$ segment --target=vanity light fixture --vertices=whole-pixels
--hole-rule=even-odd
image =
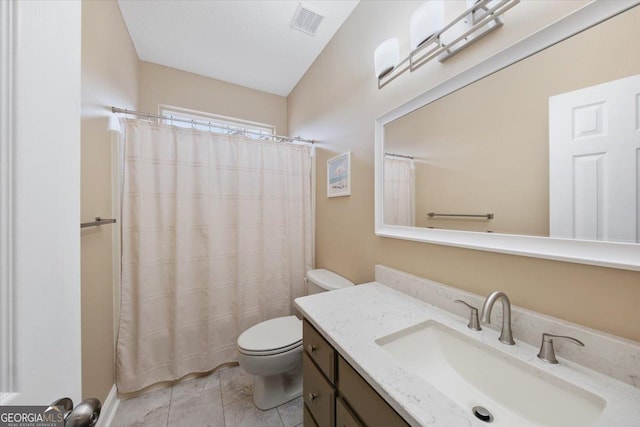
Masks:
[[[444,1],[431,0],[426,2],[413,12],[410,21],[410,44],[411,50],[415,50],[435,34],[440,29],[444,26]]]
[[[398,65],[400,56],[399,49],[399,42],[397,38],[392,38],[383,42],[375,49],[374,56],[375,73],[379,80],[392,71]]]
[[[438,58],[441,63],[489,33],[503,25],[500,16],[520,2],[520,0],[467,0],[467,9],[448,23],[444,24],[444,0],[430,0],[425,3],[414,12],[410,21],[410,44],[411,50],[408,56],[400,61],[399,56],[398,39],[390,39],[379,45],[374,54],[376,76],[378,80],[378,90],[408,70],[412,72],[433,59]],[[396,52],[392,57],[391,52]]]

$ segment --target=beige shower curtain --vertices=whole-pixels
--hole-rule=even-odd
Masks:
[[[311,160],[308,146],[280,143],[198,131],[137,120],[125,120],[122,208],[122,284],[121,311],[117,347],[116,381],[119,393],[134,392],[157,382],[174,380],[190,373],[208,371],[224,363],[236,360],[236,339],[243,330],[263,320],[292,313],[292,299],[305,294],[304,275],[311,266]]]

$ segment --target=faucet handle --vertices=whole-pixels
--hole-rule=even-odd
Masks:
[[[470,309],[470,315],[469,322],[467,326],[468,328],[476,331],[480,331],[481,329],[478,317],[478,310],[477,308],[472,306],[466,302],[462,300],[455,300],[454,302],[463,304]]]
[[[556,359],[555,352],[553,344],[553,340],[563,339],[573,343],[580,346],[585,346],[584,343],[579,340],[572,337],[566,336],[555,335],[547,333],[543,333],[541,345],[539,353],[537,355],[538,358],[548,363],[554,364],[558,364],[558,360]]]

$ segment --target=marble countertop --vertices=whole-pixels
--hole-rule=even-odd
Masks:
[[[430,320],[434,320],[465,335],[480,341],[494,349],[531,365],[536,369],[543,371],[602,397],[607,403],[603,412],[593,426],[636,427],[640,425],[640,389],[634,387],[569,361],[561,360],[559,365],[551,365],[538,360],[536,356],[538,349],[528,344],[516,341],[516,346],[505,346],[498,341],[499,332],[486,328],[479,332],[469,330],[466,326],[467,320],[380,284],[373,283],[297,298],[294,303],[300,311],[377,392],[412,426],[488,426],[432,386],[425,380],[405,368],[377,344],[375,340],[414,325]]]

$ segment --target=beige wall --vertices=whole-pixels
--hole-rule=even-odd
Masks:
[[[618,40],[640,40],[640,7],[627,12],[426,106],[385,126],[385,151],[414,156],[416,165],[416,226],[545,236],[549,236],[549,97],[640,73],[640,55],[626,55],[626,46]],[[449,218],[445,219],[429,219],[425,214],[430,211],[453,213],[477,213],[494,212],[494,220]]]
[[[147,62],[139,61],[139,88],[138,93],[139,107],[141,111],[157,113],[159,104],[170,105],[246,120],[268,124],[276,126],[276,131],[280,134],[287,132],[287,107],[286,98],[187,72]]]
[[[318,146],[317,171],[316,266],[333,270],[358,283],[373,280],[375,263],[380,263],[483,295],[499,288],[509,294],[514,304],[628,338],[640,341],[640,312],[635,305],[640,298],[640,273],[582,265],[376,237],[374,233],[374,119],[395,107],[576,9],[585,3],[577,1],[539,1],[523,2],[506,14],[505,26],[445,63],[432,62],[413,73],[406,73],[381,90],[377,89],[373,71],[373,51],[378,44],[389,37],[400,37],[406,53],[409,17],[421,2],[404,2],[362,1],[288,97],[290,134],[299,134],[322,141]],[[347,150],[352,151],[352,196],[326,199],[326,159]]]
[[[83,1],[82,6],[82,108],[81,135],[81,221],[91,221],[95,216],[112,217],[111,161],[111,137],[107,129],[107,119],[111,105],[132,109],[137,106],[137,76],[138,60],[116,1]],[[112,261],[112,232],[114,225],[86,228],[81,232],[82,328],[82,398],[95,397],[103,402],[114,383],[114,309]]]

